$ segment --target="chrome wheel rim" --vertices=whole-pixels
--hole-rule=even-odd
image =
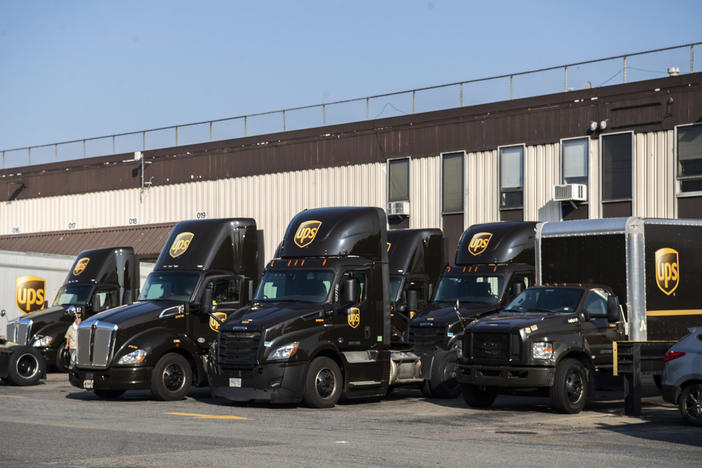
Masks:
[[[18,375],[25,379],[30,379],[36,376],[39,371],[39,365],[38,361],[35,356],[29,353],[27,353],[22,355],[17,359],[16,364],[16,370]]]
[[[336,388],[336,380],[334,374],[330,369],[325,368],[319,370],[315,378],[315,387],[317,392],[320,397],[325,398],[329,398],[335,392]]]
[[[167,390],[172,391],[176,391],[182,388],[185,382],[185,373],[182,367],[176,364],[171,364],[165,368],[163,374],[163,381],[165,386]]]

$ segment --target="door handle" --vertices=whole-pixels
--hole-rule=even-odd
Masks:
[[[364,329],[364,339],[369,339],[371,335],[371,331],[370,326],[365,326]]]

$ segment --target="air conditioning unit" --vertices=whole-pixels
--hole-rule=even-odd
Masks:
[[[587,185],[583,184],[563,184],[553,186],[553,201],[587,201]]]
[[[409,201],[397,201],[393,202],[389,202],[387,212],[388,216],[409,216],[410,212],[410,205]]]

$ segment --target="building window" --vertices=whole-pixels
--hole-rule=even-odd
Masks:
[[[500,200],[501,219],[506,220],[513,220],[513,215],[506,216],[505,210],[523,210],[524,168],[524,145],[508,147],[499,148]],[[521,214],[517,217],[522,218]]]
[[[683,193],[696,192],[702,192],[702,124],[689,125],[677,127],[677,178],[679,182],[679,192]]]
[[[464,152],[457,153],[448,153],[442,155],[442,214],[460,213],[464,212]]]
[[[633,133],[627,132],[627,133],[608,135],[602,135],[602,198],[603,202],[630,201],[632,197],[632,178],[633,144]]]
[[[561,153],[562,163],[562,182],[568,184],[588,184],[588,149],[589,137],[575,139],[562,141],[562,149]]]
[[[403,201],[410,201],[409,190],[409,182],[410,160],[409,158],[403,158],[397,159],[388,160],[388,202]]]

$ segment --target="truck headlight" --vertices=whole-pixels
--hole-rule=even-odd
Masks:
[[[532,355],[534,359],[551,359],[553,355],[553,350],[552,343],[546,342],[534,342],[532,346]]]
[[[136,364],[141,362],[146,358],[147,352],[141,349],[137,349],[121,357],[118,362],[119,365],[123,365]]]
[[[298,342],[295,342],[282,346],[276,349],[269,355],[268,360],[276,360],[283,361],[288,360],[294,355],[298,348],[299,344]]]
[[[33,347],[47,347],[53,341],[53,337],[51,336],[44,336],[42,337],[36,336],[32,344]]]

